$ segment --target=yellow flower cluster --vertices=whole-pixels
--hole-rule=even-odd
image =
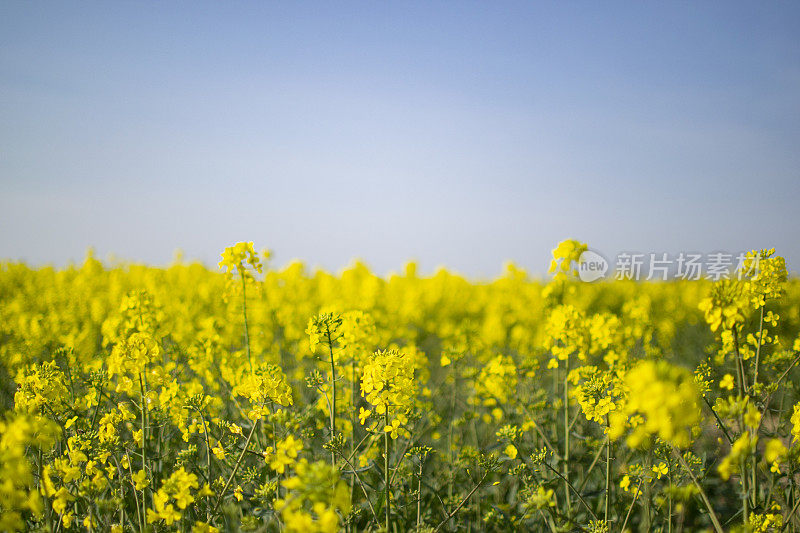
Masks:
[[[286,498],[276,501],[275,508],[280,514],[288,533],[334,533],[340,530],[340,514],[345,515],[350,511],[349,489],[345,483],[339,479],[339,475],[336,469],[322,462],[310,463],[304,459],[296,463],[294,475],[284,481],[283,485],[289,492]]]
[[[181,519],[181,511],[195,501],[195,496],[198,492],[192,495],[192,488],[196,491],[199,487],[198,479],[195,474],[187,473],[184,468],[180,468],[171,474],[169,478],[164,481],[161,487],[153,496],[153,508],[147,510],[147,522],[152,523],[162,521],[168,526]],[[199,493],[200,496],[214,494],[205,486]]]
[[[650,446],[651,437],[656,436],[667,443],[683,449],[692,443],[692,430],[701,422],[700,395],[692,373],[687,370],[664,361],[647,361],[641,362],[624,374],[624,386],[627,391],[625,402],[618,411],[611,413],[609,434],[612,439],[618,439],[630,429],[626,442],[633,448]]]
[[[554,250],[556,281],[541,283],[511,264],[494,280],[475,282],[443,269],[426,276],[410,263],[403,273],[382,277],[357,262],[336,275],[295,262],[280,269],[264,268],[251,243],[239,243],[223,252],[225,275],[196,263],[177,262],[166,268],[132,265],[105,266],[91,255],[83,264],[60,269],[0,263],[0,458],[0,530],[214,531],[235,526],[254,531],[348,531],[387,530],[603,531],[612,527],[632,530],[707,529],[717,516],[725,528],[780,529],[797,502],[798,492],[787,491],[800,451],[800,404],[795,408],[800,345],[800,281],[785,276],[785,263],[768,249],[744,262],[757,273],[712,284],[705,281],[573,283],[574,268],[585,245],[571,241]],[[234,278],[242,283],[242,298],[226,299]],[[746,510],[719,495],[738,489]],[[694,374],[664,359],[696,367]]]
[[[36,485],[30,463],[25,459],[28,448],[47,450],[55,441],[59,434],[58,427],[52,422],[39,416],[20,415],[6,420],[0,420],[0,531],[17,531],[25,529],[26,515],[39,516],[43,510],[43,503]]]
[[[620,401],[626,391],[623,385],[623,377],[610,371],[601,373],[596,367],[583,367],[573,372],[575,377],[585,375],[584,379],[576,386],[573,392],[578,401],[587,420],[594,421],[603,426],[607,425],[610,413],[616,410]]]
[[[43,410],[60,413],[63,409],[68,399],[69,394],[66,377],[53,361],[22,368],[16,379],[18,386],[14,399],[16,410],[36,414]]]
[[[377,413],[383,415],[387,410],[402,411],[408,407],[415,391],[413,362],[410,357],[393,349],[376,351],[364,367],[361,379],[361,389],[362,395],[374,408]]]
[[[732,444],[730,452],[722,461],[718,467],[718,471],[722,479],[728,480],[732,474],[741,472],[741,464],[743,459],[751,454],[755,449],[758,440],[758,436],[751,436],[750,431],[746,431]]]
[[[753,251],[747,254],[741,269],[741,276],[747,280],[747,286],[753,308],[758,309],[765,306],[767,301],[780,298],[784,293],[784,286],[787,279],[787,272],[784,257],[775,256],[775,248],[767,250]]]
[[[576,240],[564,240],[552,251],[553,258],[549,268],[549,273],[555,273],[554,279],[558,281],[566,280],[569,276],[577,277],[578,273],[577,269],[574,264],[578,263],[582,253],[588,249],[587,245]]]
[[[765,513],[752,513],[749,517],[749,522],[750,530],[754,533],[767,533],[773,531],[781,531],[784,523],[780,505],[774,502]]]
[[[794,441],[800,441],[800,401],[794,405],[790,421],[792,425],[791,433]]]
[[[342,324],[342,318],[339,314],[333,313],[323,313],[312,317],[309,321],[306,332],[309,336],[309,346],[312,352],[316,351],[318,345],[322,344],[329,350],[334,350],[335,347],[340,335],[339,331]]]
[[[711,295],[700,302],[699,309],[704,313],[706,321],[710,326],[712,331],[716,331],[721,328],[728,331],[743,323],[746,317],[746,312],[749,307],[748,302],[748,295],[745,284],[738,280],[720,280],[713,285]]]
[[[303,447],[302,441],[294,438],[294,436],[290,435],[278,442],[275,452],[273,454],[271,447],[264,453],[271,469],[281,474],[285,472],[286,467],[295,463],[299,453]]]
[[[248,270],[245,265],[249,265],[254,270],[260,274],[262,271],[262,265],[260,259],[254,249],[254,243],[252,242],[239,242],[231,247],[226,247],[221,256],[221,260],[218,264],[219,268],[224,270],[229,278],[236,270],[243,277],[248,276]]]
[[[517,368],[511,356],[499,355],[490,360],[480,371],[476,385],[476,391],[478,395],[484,398],[484,404],[490,406],[503,406],[507,404],[510,398],[515,395],[518,381],[517,372]]]
[[[144,372],[150,363],[158,360],[161,353],[160,345],[153,337],[146,333],[137,332],[132,334],[121,342],[115,345],[108,360],[108,371],[110,376],[118,376],[122,379],[138,379],[139,375]]]
[[[285,407],[293,404],[292,390],[279,366],[273,364],[265,363],[260,365],[250,374],[246,371],[239,384],[233,388],[233,392],[238,396],[246,398],[250,401],[252,408],[247,417],[255,421],[270,412],[273,403]]]
[[[548,316],[544,328],[545,335],[544,346],[558,360],[568,360],[572,355],[576,355],[585,360],[589,338],[585,323],[584,315],[572,305],[561,305],[554,308]]]

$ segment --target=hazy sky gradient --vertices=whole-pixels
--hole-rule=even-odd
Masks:
[[[507,258],[532,272],[545,272],[551,248],[571,236],[612,257],[619,251],[734,251],[775,246],[795,271],[800,263],[800,3],[414,2],[312,3],[168,2],[15,2],[0,2],[0,257],[55,264],[81,259],[91,244],[101,257],[111,252],[130,259],[165,265],[177,249],[212,264],[224,246],[243,239],[274,249],[278,265],[294,258],[335,270],[359,256],[380,272],[401,268],[406,259],[417,258],[424,272],[443,264],[474,277],[496,275]]]

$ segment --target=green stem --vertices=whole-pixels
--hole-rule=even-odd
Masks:
[[[368,492],[364,484],[359,475],[357,470],[348,458],[342,453],[339,453],[344,460],[347,465],[351,470],[353,474],[355,479],[361,487],[365,497],[365,499],[372,514],[375,524],[379,526],[379,520],[372,504],[369,498]]]
[[[606,461],[605,484],[605,498],[604,519],[607,525],[609,518],[610,489],[611,469],[611,444],[610,437],[607,435],[606,444]],[[607,428],[608,426],[608,416],[607,418]]]
[[[389,413],[388,406],[386,406],[384,416],[384,486],[385,508],[386,531],[390,532],[390,483],[391,483],[389,475],[389,432],[386,430],[389,425]]]
[[[569,374],[569,358],[568,356],[565,363],[564,392],[564,437],[565,441],[564,446],[564,460],[563,467],[564,471],[563,476],[565,483],[565,499],[567,507],[567,513],[571,513],[571,508],[569,476],[570,444],[570,432],[569,409],[569,384],[568,380]]]
[[[211,481],[211,470],[210,447],[210,443],[208,433],[207,425],[203,414],[201,410],[195,406],[191,405],[186,405],[187,408],[195,410],[199,415],[203,424],[203,428],[205,440],[206,447],[207,465],[207,481],[210,485]]]
[[[147,429],[147,424],[146,389],[145,380],[141,372],[139,374],[141,399],[140,404],[142,431],[141,441],[142,453],[142,469],[146,474],[148,470],[147,465],[146,445]],[[142,506],[144,512],[147,508],[146,497],[146,491],[147,487],[142,488]]]
[[[672,448],[673,454],[679,461],[697,488],[702,499],[708,511],[711,520],[717,533],[724,533],[716,513],[714,511],[710,501],[703,488],[681,454],[674,448]]]
[[[357,401],[356,388],[357,385],[356,380],[356,371],[355,356],[351,360],[351,404],[350,408],[351,416],[351,437],[350,452],[352,456],[355,450],[356,434],[356,413],[355,409]],[[355,478],[351,478],[351,503],[354,496]]]
[[[641,478],[638,483],[630,506],[628,510],[624,521],[619,531],[624,532],[628,521],[632,513],[632,511],[640,493],[640,489],[642,482],[644,478]]]
[[[668,494],[668,533],[672,533],[672,510],[673,506],[672,487],[672,467],[671,462],[667,459],[668,479],[670,487],[670,490]]]
[[[760,357],[760,353],[762,345],[763,333],[764,311],[763,305],[760,310],[759,329],[758,343],[755,358],[755,364],[753,385],[755,386],[758,382],[759,367]]]
[[[416,528],[417,532],[420,528],[421,520],[421,499],[422,501],[421,493],[421,489],[423,470],[423,460],[424,459],[420,458],[420,463],[418,475],[417,498],[416,523]]]
[[[712,413],[716,420],[718,425],[724,434],[729,443],[729,444],[733,444],[733,440],[729,432],[724,423],[720,418],[711,404],[705,395],[701,396]]]
[[[243,448],[237,461],[227,481],[216,502],[211,514],[214,515],[219,507],[225,494],[237,472],[240,465],[247,451],[252,438],[261,419],[259,418],[253,422],[253,426],[247,438]]]
[[[573,491],[578,499],[584,506],[594,520],[598,520],[596,515],[581,495],[569,481],[569,480],[554,468],[546,461],[542,463],[549,469],[557,476],[565,482],[567,489]]]
[[[251,372],[252,373],[253,369],[253,365],[251,355],[251,350],[249,340],[249,335],[247,315],[246,296],[246,278],[243,271],[241,274],[242,284],[242,300],[243,310],[244,326],[245,340],[246,352]]]
[[[738,329],[735,325],[732,329],[734,340],[735,353],[739,371],[740,381],[740,392],[743,398],[748,392],[748,388],[747,377],[739,347]]]
[[[330,327],[326,325],[326,333],[328,342],[330,358],[331,376],[331,382],[332,396],[330,410],[330,417],[331,439],[335,437],[336,430],[335,427],[336,403],[336,378],[334,357]],[[335,453],[332,449],[331,454],[331,462],[332,466],[335,466]]]
[[[461,501],[455,509],[450,513],[446,517],[434,530],[434,533],[436,533],[450,521],[460,510],[482,484],[488,475],[488,471],[486,471],[480,480],[472,489]]]
[[[137,492],[134,485],[132,492],[134,496],[137,514],[139,529],[140,533],[144,531],[144,523],[142,513],[140,510]],[[130,453],[128,453],[128,468],[131,478],[133,478],[133,473],[132,466],[130,458]]]

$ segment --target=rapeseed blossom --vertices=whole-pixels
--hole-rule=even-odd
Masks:
[[[772,249],[750,253],[734,278],[711,284],[705,281],[573,283],[583,244],[573,241],[555,248],[555,280],[541,283],[510,263],[497,279],[475,282],[444,269],[423,276],[412,263],[404,272],[383,277],[357,262],[336,275],[295,262],[281,268],[266,268],[251,243],[239,243],[223,252],[223,274],[197,263],[178,262],[165,268],[104,264],[90,255],[83,264],[60,269],[0,263],[0,525],[0,530],[163,530],[220,531],[234,524],[245,530],[324,531],[398,530],[587,531],[626,530],[695,530],[746,527],[756,531],[778,530],[790,521],[799,493],[786,490],[800,454],[800,406],[794,409],[800,348],[800,285]],[[225,298],[238,280],[243,299]]]
[[[392,412],[394,416],[398,416],[409,406],[415,390],[413,362],[409,357],[395,350],[379,350],[373,354],[369,361],[365,364],[361,380],[361,392],[368,403],[372,405],[376,413],[382,415],[388,412]]]
[[[692,432],[702,419],[699,403],[700,395],[692,374],[687,370],[663,361],[643,361],[624,374],[625,400],[620,410],[610,413],[610,435],[612,439],[618,439],[631,429],[626,442],[633,448],[650,445],[652,437],[656,437],[679,448],[685,448],[692,443]]]

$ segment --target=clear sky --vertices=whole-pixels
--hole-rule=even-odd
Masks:
[[[0,3],[0,257],[55,264],[82,259],[88,246],[134,260],[166,265],[178,247],[189,257],[214,263],[223,247],[243,239],[274,249],[278,265],[295,258],[336,271],[358,256],[380,272],[401,268],[406,259],[416,258],[425,272],[443,264],[474,277],[497,275],[507,259],[535,273],[546,271],[550,250],[562,239],[575,237],[611,257],[618,252],[737,251],[774,245],[796,272],[800,255],[800,2],[278,2],[4,2]]]

